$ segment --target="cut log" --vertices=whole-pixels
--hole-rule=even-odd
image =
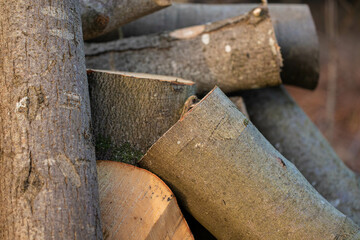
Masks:
[[[250,119],[263,135],[288,159],[295,164],[295,165],[305,177],[315,188],[321,194],[338,209],[351,218],[358,224],[360,224],[360,189],[359,180],[353,172],[347,168],[317,128],[297,104],[288,94],[285,89],[276,87],[254,91],[249,91],[242,94],[245,100],[250,115]]]
[[[91,115],[82,36],[79,2],[74,0],[22,1],[0,1],[0,120],[0,240],[25,239],[102,239],[99,208],[98,189],[94,146],[90,127]]]
[[[184,104],[189,97],[195,94],[196,86],[193,82],[179,78],[147,74],[88,70],[88,75],[91,103],[92,117],[95,136],[96,140],[109,138],[115,146],[120,147],[127,143],[135,150],[145,153],[150,146],[168,130],[171,126],[177,122],[180,117],[183,110]],[[97,152],[97,159],[103,156],[102,153]],[[109,155],[106,160],[111,160],[112,155]]]
[[[249,117],[246,106],[242,97],[238,96],[233,96],[228,98],[235,104],[238,109],[243,114],[248,118],[249,118]]]
[[[316,30],[310,11],[307,5],[301,4],[269,4],[269,9],[278,42],[284,62],[284,66],[281,72],[281,76],[284,83],[298,86],[310,89],[314,89],[317,85],[319,76],[319,48]],[[156,33],[164,31],[171,31],[177,29],[210,22],[217,21],[243,14],[256,7],[257,4],[174,4],[171,7],[145,17],[126,25],[122,27],[124,37],[128,37]]]
[[[227,92],[231,92],[243,89],[250,89],[268,86],[275,86],[281,83],[280,75],[281,57],[267,9],[258,7],[245,15],[206,25],[195,26],[167,33],[124,39],[109,43],[89,44],[86,51],[87,59],[87,67],[92,68],[139,72],[177,76],[195,81],[197,85],[198,93],[204,93],[210,90],[217,84]]]
[[[169,239],[178,240],[194,240],[193,236],[179,208],[176,200],[171,191],[162,180],[153,174],[143,169],[132,166],[127,164],[110,161],[97,161],[97,167],[99,182],[101,216],[104,238],[108,240],[131,240],[135,239],[140,240],[144,239],[151,240]]]
[[[169,6],[171,5],[171,0],[133,0],[129,1],[123,0],[109,0],[105,1],[97,0],[80,0],[81,6],[81,17],[84,40],[91,39],[107,33],[118,28],[123,25],[153,12]]]
[[[139,163],[144,167],[161,177],[172,189],[180,202],[192,215],[218,239],[349,239],[360,234],[358,226],[329,203],[311,186],[291,162],[285,159],[258,131],[254,126],[219,89],[217,87],[201,101],[157,141],[149,150]]]

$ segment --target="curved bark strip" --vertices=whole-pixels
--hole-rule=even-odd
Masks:
[[[205,227],[218,239],[350,239],[359,233],[359,227],[325,200],[306,180],[295,167],[278,152],[272,146],[224,94],[216,88],[209,94],[158,140],[149,150],[139,163],[143,167],[153,172],[167,182],[183,206]]]
[[[166,184],[153,174],[145,170],[128,164],[109,161],[97,161],[97,168],[99,179],[99,185],[101,214],[104,236],[106,240],[131,240],[136,239],[159,240],[163,239],[176,240],[194,240],[193,236],[180,210],[175,197]]]
[[[90,44],[86,46],[87,64],[89,68],[118,70],[134,72],[142,72],[182,77],[197,82],[198,93],[204,93],[210,90],[217,84],[228,93],[242,89],[250,89],[262,87],[279,85],[281,81],[279,72],[282,61],[267,9],[259,7],[245,15],[210,24],[194,26],[167,33],[130,38],[108,43]]]
[[[9,0],[0,2],[0,158],[0,239],[102,239],[100,222],[95,154],[90,127],[91,116],[82,37],[79,2],[74,0],[24,1]]]
[[[113,143],[118,146],[128,143],[135,149],[144,152],[174,124],[180,117],[183,110],[184,104],[191,95],[195,94],[196,86],[193,82],[173,77],[146,74],[134,73],[88,70],[88,75],[90,90],[93,126],[96,138],[103,137],[110,138]]]
[[[354,173],[346,167],[320,132],[303,111],[289,95],[283,87],[279,88],[278,87],[246,92],[242,94],[246,103],[251,120],[263,135],[288,159],[296,165],[296,166],[309,182],[333,205],[360,225],[360,181]]]
[[[88,40],[107,33],[118,28],[123,25],[151,13],[171,5],[171,0],[133,0],[129,1],[123,0],[108,0],[104,1],[98,0],[80,0],[81,6],[81,17],[84,40]]]
[[[314,89],[317,85],[319,77],[319,48],[317,35],[315,26],[308,6],[303,4],[268,4],[270,13],[274,27],[276,36],[284,61],[284,65],[281,72],[281,77],[284,83],[298,86],[310,89]],[[171,31],[177,29],[210,22],[222,20],[228,18],[234,17],[240,14],[244,14],[257,6],[256,4],[174,4],[168,8],[145,17],[123,26],[122,29],[124,37],[129,37],[156,33],[164,31]]]

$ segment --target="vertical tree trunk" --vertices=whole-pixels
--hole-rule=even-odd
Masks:
[[[20,1],[10,0],[0,2],[0,151],[0,239],[102,239],[98,201],[98,192],[95,157],[90,127],[90,109],[83,46],[80,16],[79,0],[48,0]]]

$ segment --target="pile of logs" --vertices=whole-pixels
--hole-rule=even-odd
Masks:
[[[45,3],[36,0],[29,3],[12,1],[0,4],[1,59],[0,96],[2,100],[0,107],[0,177],[0,239],[269,239],[360,239],[360,178],[345,166],[319,131],[281,84],[288,84],[310,89],[316,88],[319,75],[319,57],[316,30],[307,5],[246,4],[218,5],[196,4],[173,4],[168,0],[101,1],[97,0],[51,0]]]

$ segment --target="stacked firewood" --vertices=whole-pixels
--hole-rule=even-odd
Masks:
[[[125,161],[149,170],[167,183],[175,194],[183,211],[195,218],[201,225],[191,220],[190,228],[198,239],[341,239],[359,239],[360,207],[360,193],[359,180],[341,161],[316,127],[280,84],[285,83],[309,89],[316,88],[319,73],[318,44],[316,31],[307,5],[265,5],[259,6],[248,4],[216,5],[198,4],[175,4],[168,8],[121,27],[122,38],[109,42],[85,44],[87,68],[103,70],[88,70],[93,124],[98,145],[97,152],[98,159]],[[113,177],[102,178],[113,163],[101,162],[98,166],[100,186],[101,208],[108,209],[111,201],[126,209],[129,205],[120,197],[125,193],[121,191],[110,193],[111,187],[125,184],[116,180],[121,173],[113,170],[107,172]],[[103,227],[112,239],[130,239],[127,231],[114,231],[122,225],[110,215],[120,217],[118,212],[102,211]],[[190,238],[187,232],[180,238],[169,225],[160,230],[164,238],[185,239]],[[115,153],[125,145],[130,148],[134,156],[131,160]],[[157,208],[156,204],[149,203],[142,216]],[[128,200],[135,209],[137,198],[130,194]],[[135,184],[142,181],[143,187],[149,185],[139,177]],[[137,222],[138,232],[145,225],[141,222]],[[138,196],[144,191],[148,194],[152,191],[150,187],[146,190],[140,190]],[[109,144],[101,148],[105,141]],[[139,210],[133,210],[141,216]]]
[[[306,5],[236,4],[231,5],[171,4],[169,0],[146,0],[116,1],[82,0],[50,1],[43,6],[37,0],[32,3],[23,2],[0,5],[7,17],[0,17],[0,28],[3,38],[0,42],[2,63],[0,119],[2,130],[11,125],[11,131],[2,133],[0,140],[1,159],[0,208],[0,239],[102,239],[141,239],[360,239],[360,179],[345,166],[316,127],[281,85],[288,84],[309,89],[315,89],[319,77],[318,40],[310,11]],[[98,208],[97,187],[100,195],[100,210]],[[81,22],[85,44],[84,49],[81,36]],[[97,161],[96,166],[93,146],[94,141]],[[14,166],[22,167],[14,172]],[[89,87],[86,82],[85,65]],[[16,106],[14,111],[7,106]]]

